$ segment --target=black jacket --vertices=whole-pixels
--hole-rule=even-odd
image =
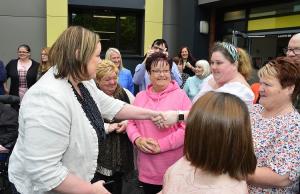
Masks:
[[[9,62],[6,67],[7,74],[7,78],[11,78],[10,90],[9,94],[12,95],[19,96],[19,77],[18,73],[17,68],[18,59],[14,59]],[[39,63],[31,59],[32,63],[31,67],[28,69],[26,77],[27,83],[27,87],[30,88],[37,80],[37,76],[39,65]]]
[[[0,103],[0,144],[8,149],[10,149],[13,147],[18,135],[18,113],[13,108],[8,105]]]

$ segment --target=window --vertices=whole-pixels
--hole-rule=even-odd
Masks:
[[[262,7],[259,7],[251,9],[250,10],[249,16],[250,18],[274,16],[279,15],[288,15],[292,13],[299,12],[300,10],[300,1],[296,1],[294,2],[286,3],[271,5],[266,6]]]
[[[114,47],[119,49],[122,54],[135,55],[141,55],[142,47],[142,26],[143,12],[139,11],[132,11],[101,9],[94,9],[83,7],[70,7],[69,20],[69,25],[79,25],[87,28],[99,34],[101,39],[102,49],[102,54],[104,54],[109,47]]]
[[[236,20],[245,19],[246,15],[246,11],[244,10],[240,10],[236,11],[226,12],[224,15],[224,21],[229,21]]]

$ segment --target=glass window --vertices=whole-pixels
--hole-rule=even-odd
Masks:
[[[102,54],[104,54],[109,47],[114,47],[119,49],[122,54],[140,55],[142,50],[142,43],[141,39],[142,33],[142,19],[143,17],[142,12],[138,11],[111,10],[105,9],[92,9],[84,7],[82,8],[74,7],[70,6],[69,9],[69,25],[80,25],[89,29],[99,34],[101,39],[102,49]]]
[[[226,12],[224,15],[224,21],[230,21],[234,20],[245,19],[246,14],[245,10],[240,10],[236,11]]]
[[[296,1],[294,2],[286,3],[271,5],[263,7],[259,7],[251,9],[250,10],[249,16],[250,18],[261,17],[269,16],[282,15],[290,14],[295,12],[299,12],[300,6],[300,1]]]

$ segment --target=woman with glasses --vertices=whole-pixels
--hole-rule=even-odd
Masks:
[[[103,118],[110,120],[117,119],[123,120],[132,119],[154,119],[161,116],[161,112],[136,107],[108,96],[97,88],[94,79],[96,78],[97,66],[100,61],[101,45],[98,34],[79,26],[71,26],[62,33],[54,43],[49,52],[49,60],[52,66],[35,85],[30,88],[23,98],[19,116],[19,136],[9,160],[9,179],[15,186],[18,192],[25,194],[67,193],[71,194],[110,194],[103,186],[103,180],[92,184],[90,182],[95,174],[98,159],[103,155],[98,149],[99,142],[105,141],[106,135],[104,127]]]
[[[38,71],[38,79],[42,77],[40,76],[42,76],[49,70],[51,66],[48,60],[48,56],[49,50],[51,48],[45,47],[41,49],[41,61]]]
[[[8,93],[11,95],[19,96],[21,100],[22,99],[25,93],[37,80],[37,76],[39,65],[40,64],[32,59],[31,58],[31,53],[30,55],[31,50],[29,46],[25,44],[23,44],[18,47],[17,55],[18,53],[18,58],[12,60],[8,63],[6,67],[7,75],[7,79],[10,78],[11,80],[10,85],[10,89],[8,90],[7,84],[6,87],[6,93]],[[17,109],[20,107],[14,107]]]
[[[185,131],[185,127],[184,123],[180,122],[163,130],[158,129],[154,124],[145,120],[135,121],[128,121],[127,133],[129,138],[138,148],[137,157],[137,164],[139,176],[139,180],[142,184],[145,194],[157,194],[162,188],[163,176],[167,168],[177,161],[183,154],[183,144]],[[168,59],[164,53],[160,52],[155,52],[148,57],[146,61],[146,67],[151,83],[145,91],[138,93],[133,104],[137,106],[154,110],[164,111],[167,110],[188,110],[191,106],[191,102],[183,90],[181,90],[176,82],[172,80],[170,71],[172,67],[172,61]]]

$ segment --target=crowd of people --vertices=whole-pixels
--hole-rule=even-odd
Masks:
[[[254,194],[259,193],[299,193],[300,169],[300,115],[297,109],[300,101],[300,33],[292,36],[285,52],[286,56],[274,58],[261,67],[258,72],[259,81],[255,93],[248,82],[252,71],[251,56],[243,49],[226,42],[217,42],[211,47],[209,59],[196,60],[187,46],[183,46],[174,58],[169,55],[167,42],[163,39],[154,40],[141,63],[137,64],[133,73],[123,63],[121,52],[116,48],[110,48],[106,51],[105,60],[100,60],[101,42],[98,34],[79,26],[71,26],[60,35],[51,48],[41,48],[40,64],[30,57],[31,48],[24,43],[17,48],[18,58],[10,61],[6,66],[0,60],[0,151],[9,154],[8,174],[13,194],[41,193],[120,194],[124,193],[124,180],[128,174],[137,171],[138,184],[145,194],[222,193]],[[1,101],[8,101],[13,95],[18,101],[10,106],[4,105]],[[138,86],[138,91],[134,91],[134,84]]]

